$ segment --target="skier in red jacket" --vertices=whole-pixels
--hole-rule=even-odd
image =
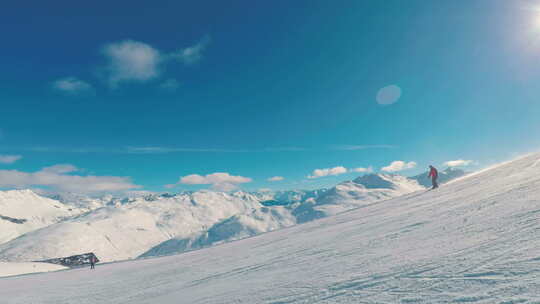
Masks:
[[[434,189],[438,188],[437,177],[438,179],[438,172],[436,168],[431,165],[429,166],[430,170],[430,171],[427,177],[432,179],[432,185],[433,185],[432,189]]]

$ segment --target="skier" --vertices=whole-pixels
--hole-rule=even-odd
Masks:
[[[89,259],[90,263],[90,267],[91,265],[90,269],[94,269],[95,268],[96,258],[94,255],[91,255]]]
[[[432,179],[432,189],[434,189],[438,188],[437,177],[438,179],[438,172],[436,168],[431,165],[429,166],[430,170],[430,171],[427,177]]]

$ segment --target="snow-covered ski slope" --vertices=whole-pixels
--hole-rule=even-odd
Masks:
[[[150,303],[154,304],[175,303],[446,303],[540,303],[540,154],[534,154],[455,181],[433,191],[418,191],[399,198],[378,202],[334,216],[222,245],[172,256],[100,265],[94,270],[82,269],[0,279],[0,299],[5,303]]]
[[[8,276],[12,276],[16,275],[33,273],[42,272],[56,271],[60,270],[69,269],[66,267],[49,263],[30,262],[22,263],[12,263],[0,262],[0,277]]]

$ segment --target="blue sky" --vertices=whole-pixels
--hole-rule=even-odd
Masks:
[[[28,4],[6,3],[0,13],[2,39],[0,69],[0,184],[1,188],[46,187],[57,190],[90,192],[134,190],[171,191],[205,188],[281,189],[325,187],[361,174],[356,168],[368,168],[411,175],[425,170],[429,163],[443,168],[446,161],[465,160],[472,169],[536,149],[539,144],[540,87],[540,2],[492,0],[460,1],[372,1],[199,1],[195,3],[179,1],[97,1],[82,3],[67,1]],[[278,181],[267,181],[274,176],[284,177]]]

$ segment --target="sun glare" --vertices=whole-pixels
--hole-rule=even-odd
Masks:
[[[533,27],[535,31],[540,31],[540,8],[537,7],[534,11],[535,11],[535,13],[532,22]]]

